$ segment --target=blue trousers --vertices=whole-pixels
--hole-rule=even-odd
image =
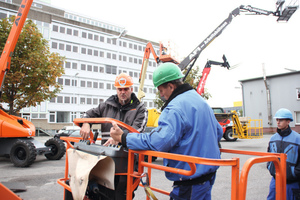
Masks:
[[[286,200],[296,200],[296,197],[294,195],[293,190],[297,190],[298,189],[299,191],[300,187],[298,182],[294,183],[286,184]],[[275,200],[276,198],[275,181],[274,177],[272,177],[269,188],[269,194],[267,198],[267,200]]]
[[[170,194],[170,200],[211,200],[211,192],[215,179],[215,175],[211,180],[200,184],[198,184],[187,186],[182,185],[178,186],[174,185],[173,188],[172,192]]]

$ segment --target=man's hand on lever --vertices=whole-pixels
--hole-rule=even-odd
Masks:
[[[118,126],[116,122],[112,122],[113,127],[111,127],[110,131],[110,135],[114,141],[119,142],[117,143],[121,142],[121,140],[123,132]]]
[[[83,140],[87,140],[89,138],[91,129],[90,128],[90,124],[88,123],[83,123],[81,128],[80,130],[80,134],[83,139]]]

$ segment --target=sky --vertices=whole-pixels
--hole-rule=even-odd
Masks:
[[[221,35],[214,40],[207,48],[203,50],[195,64],[202,70],[208,60],[222,62],[222,57],[224,53],[232,69],[228,70],[219,66],[212,66],[211,71],[207,79],[205,87],[212,96],[207,102],[214,107],[233,107],[233,102],[242,100],[241,86],[239,80],[249,79],[263,76],[263,65],[267,76],[282,73],[287,73],[291,70],[300,70],[300,8],[294,14],[287,23],[283,22],[277,23],[277,17],[261,15],[247,15],[243,13],[234,18]],[[211,0],[207,1],[191,0],[182,1],[166,0],[153,0],[149,1],[137,0],[84,0],[51,0],[51,4],[58,7],[117,25],[125,27],[128,35],[130,35],[157,42],[171,40],[176,46],[180,61],[187,56],[216,28],[227,18],[230,12],[241,5],[250,5],[254,7],[270,11],[276,11],[275,0]],[[287,6],[296,0],[290,0],[286,2]]]

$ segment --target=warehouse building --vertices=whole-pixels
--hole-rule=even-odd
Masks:
[[[272,133],[276,132],[277,125],[274,117],[277,110],[281,108],[286,108],[290,110],[293,115],[294,121],[290,123],[291,128],[296,131],[300,133],[300,71],[296,71],[292,72],[279,74],[256,78],[241,80],[243,96],[243,108],[244,116],[250,117],[252,119],[262,119],[263,121],[264,133]]]

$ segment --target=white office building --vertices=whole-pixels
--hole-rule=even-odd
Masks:
[[[104,101],[110,96],[116,93],[114,86],[115,76],[122,72],[128,73],[134,80],[134,92],[137,94],[139,84],[138,82],[145,49],[147,43],[150,41],[159,56],[159,43],[126,34],[127,30],[123,27],[64,10],[63,8],[52,7],[51,4],[40,1],[34,1],[29,12],[28,18],[34,21],[43,35],[49,42],[51,52],[56,52],[65,57],[66,61],[64,64],[65,74],[56,81],[63,85],[63,90],[59,93],[57,97],[42,103],[36,107],[32,107],[26,108],[21,111],[22,117],[29,119],[33,122],[36,127],[45,129],[53,132],[67,125],[73,125],[72,121],[90,108],[97,107],[99,103]],[[156,91],[152,83],[152,74],[157,64],[151,56],[147,73],[144,90],[146,96],[142,100],[149,109],[155,107],[154,102]],[[0,17],[2,18],[11,16],[16,14],[22,0],[0,0]]]

